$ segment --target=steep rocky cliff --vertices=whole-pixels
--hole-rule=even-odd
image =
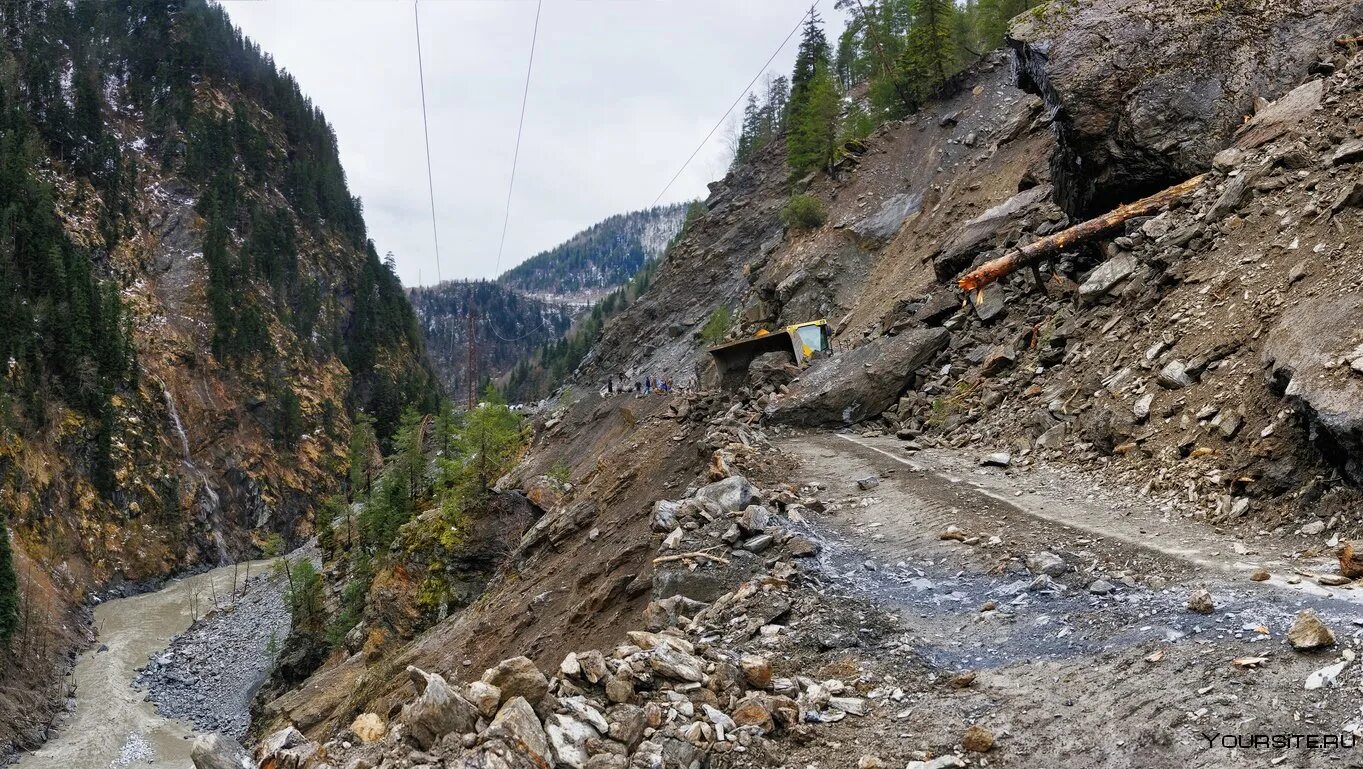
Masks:
[[[91,591],[123,588],[256,552],[277,536],[294,543],[311,536],[313,509],[341,484],[352,413],[369,411],[386,438],[404,404],[434,404],[435,390],[415,321],[396,277],[366,240],[359,201],[348,196],[330,128],[293,81],[236,32],[218,7],[192,0],[182,3],[7,3],[1,8],[0,99],[3,174],[0,303],[5,369],[0,391],[0,514],[20,553],[21,619],[12,656],[5,658],[0,745],[31,745],[41,738],[52,700],[28,697],[26,689],[55,693],[53,660],[69,652],[81,619],[72,613]]]

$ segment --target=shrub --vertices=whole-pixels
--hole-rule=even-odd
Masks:
[[[783,210],[783,220],[787,226],[798,229],[812,229],[823,225],[827,217],[827,213],[822,201],[811,195],[801,194],[792,197]]]
[[[720,307],[713,312],[701,330],[700,335],[702,341],[707,345],[714,345],[720,343],[727,335],[732,325],[732,314],[728,307]]]

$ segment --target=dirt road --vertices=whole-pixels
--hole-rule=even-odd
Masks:
[[[981,724],[999,736],[998,748],[987,756],[991,767],[1363,766],[1363,748],[1349,747],[1363,720],[1363,662],[1352,661],[1363,632],[1363,590],[1322,587],[1305,574],[1326,573],[1323,542],[1286,532],[1267,532],[1247,542],[1150,506],[1139,499],[1047,471],[1019,472],[979,465],[979,457],[939,452],[907,452],[899,440],[824,434],[788,439],[782,447],[801,465],[801,482],[825,484],[829,510],[810,522],[826,543],[823,555],[832,590],[891,612],[900,635],[861,646],[894,651],[874,653],[885,675],[912,678],[911,666],[925,666],[927,690],[907,701],[896,729],[878,731],[867,747],[891,757],[914,750],[946,750],[928,735],[961,734],[969,724]],[[1297,612],[1309,607],[1332,627],[1339,644],[1318,652],[1295,652],[1285,638]],[[1042,550],[1062,557],[1066,571],[1050,580],[1037,580],[1025,563]],[[1344,661],[1336,685],[1306,690],[1310,673]],[[1208,588],[1217,608],[1208,616],[1185,607],[1190,592]],[[956,690],[944,682],[967,669],[976,673],[974,685]],[[950,525],[960,529],[967,542],[939,538]],[[1274,575],[1264,583],[1248,576],[1260,566]]]

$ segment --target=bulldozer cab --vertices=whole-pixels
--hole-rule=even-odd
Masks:
[[[804,367],[814,355],[829,348],[829,333],[826,319],[789,325],[772,332],[762,331],[755,335],[711,347],[708,351],[716,362],[721,386],[728,390],[741,386],[746,379],[749,367],[758,356],[768,353],[777,352],[786,355],[795,366]]]

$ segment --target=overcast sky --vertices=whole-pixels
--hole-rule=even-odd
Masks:
[[[491,277],[611,214],[647,207],[800,18],[809,0],[544,0],[506,244],[499,271],[496,262],[536,3],[532,0],[421,0],[420,15],[442,277]],[[435,283],[437,273],[426,176],[412,1],[402,0],[224,0],[233,21],[296,78],[334,126],[351,191],[363,199],[368,227],[380,253],[394,252],[404,284]],[[707,182],[724,175],[727,126],[714,137],[662,200],[669,203],[705,196]],[[777,74],[789,74],[799,35],[794,36],[770,68]],[[831,0],[819,4],[831,40],[842,26]]]

